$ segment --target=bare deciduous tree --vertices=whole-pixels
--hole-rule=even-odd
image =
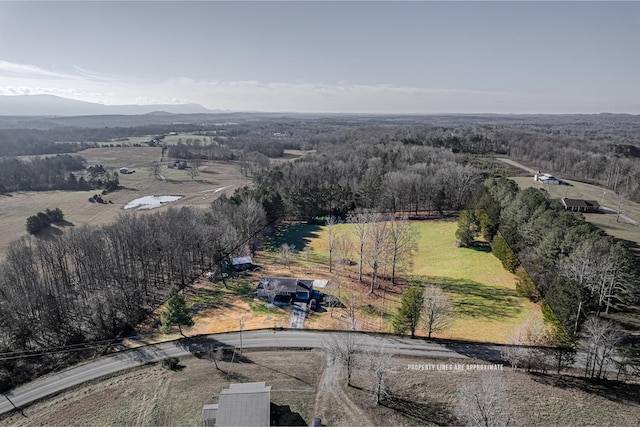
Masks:
[[[161,175],[161,167],[160,162],[156,161],[155,161],[153,162],[152,162],[149,168],[149,170],[154,178],[156,180],[160,179]]]
[[[326,221],[327,237],[327,241],[329,256],[329,272],[332,273],[333,260],[332,256],[336,245],[337,229],[336,225],[338,220],[333,216],[329,216]]]
[[[356,295],[352,294],[343,302],[345,311],[348,325],[348,330],[355,331],[360,330],[360,324],[357,318],[357,310],[361,304],[360,299]]]
[[[370,292],[373,295],[375,287],[376,281],[378,276],[378,272],[385,258],[385,253],[388,248],[388,236],[389,232],[388,223],[388,219],[386,216],[379,214],[375,214],[371,216],[371,220],[369,233],[371,242],[369,249],[368,262],[372,269],[371,285]]]
[[[284,265],[290,268],[291,261],[291,257],[295,249],[295,246],[291,245],[285,243],[280,246],[279,251],[279,261]]]
[[[471,426],[485,427],[508,426],[513,423],[511,411],[507,393],[507,388],[502,378],[496,373],[492,373],[484,372],[477,382],[466,382],[460,387],[458,397],[458,404],[456,408],[457,417],[464,425]]]
[[[529,371],[533,369],[537,369],[545,371],[550,364],[549,354],[536,346],[545,346],[550,344],[547,328],[540,319],[531,319],[513,330],[507,342],[513,346],[505,346],[502,351],[502,356],[506,360],[515,368],[522,367]]]
[[[371,214],[366,212],[359,212],[348,216],[347,220],[352,226],[352,231],[358,240],[359,264],[359,282],[362,282],[363,269],[363,265],[365,246],[369,238],[371,221]]]
[[[415,228],[410,223],[399,221],[394,221],[390,223],[389,232],[390,252],[391,278],[392,285],[396,283],[396,273],[403,267],[409,267],[413,256],[417,249],[417,236]]]
[[[361,350],[362,344],[360,337],[355,333],[350,331],[351,332],[339,333],[334,333],[327,337],[324,343],[325,350],[329,356],[331,363],[337,363],[344,366],[347,370],[347,386],[351,386],[351,379],[353,371],[358,361],[358,352]]]
[[[433,332],[440,332],[445,329],[450,325],[454,318],[453,304],[447,295],[438,287],[431,285],[425,288],[424,294],[423,313],[421,317],[422,322],[426,329],[430,339]]]
[[[381,398],[386,392],[386,378],[391,366],[391,360],[394,354],[386,348],[381,346],[379,346],[367,352],[368,364],[372,375],[369,377],[372,387],[372,391],[376,405],[380,404]]]
[[[616,346],[619,342],[621,338],[621,333],[618,327],[610,321],[602,319],[596,316],[590,316],[584,323],[582,332],[583,340],[581,343],[582,347],[586,350],[587,356],[585,367],[585,375],[594,378],[601,378],[614,354]]]

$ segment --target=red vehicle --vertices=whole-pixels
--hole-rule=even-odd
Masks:
[[[309,306],[310,310],[311,310],[315,311],[317,308],[317,303],[315,299],[311,299],[310,302]]]

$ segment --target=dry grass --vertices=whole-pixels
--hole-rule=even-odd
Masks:
[[[48,208],[60,208],[64,212],[66,220],[75,226],[86,225],[100,225],[113,222],[123,210],[124,205],[136,198],[153,195],[179,195],[183,196],[179,201],[168,204],[160,209],[165,209],[169,206],[208,206],[214,199],[222,194],[232,194],[235,189],[250,183],[240,172],[239,168],[233,163],[215,162],[203,162],[198,176],[192,181],[188,171],[168,169],[166,161],[162,166],[162,173],[167,181],[154,179],[149,169],[152,162],[160,160],[161,149],[156,147],[121,147],[117,148],[94,148],[78,153],[87,160],[88,165],[102,164],[107,168],[118,169],[125,166],[137,172],[120,176],[120,183],[123,189],[109,194],[104,199],[111,200],[114,204],[103,204],[89,203],[88,198],[100,191],[63,191],[15,193],[9,196],[0,196],[0,257],[3,257],[9,244],[26,234],[25,223],[27,217]],[[211,190],[223,187],[227,187],[218,193]]]
[[[591,425],[606,426],[635,425],[640,416],[640,405],[637,393],[640,388],[637,383],[621,386],[592,384],[579,378],[546,376],[505,369],[494,374],[505,382],[514,425],[547,426]],[[366,369],[359,370],[354,379],[355,388],[347,389],[351,399],[360,403],[361,407],[376,421],[376,425],[459,425],[456,415],[456,409],[459,387],[478,381],[483,373],[472,370],[440,370],[424,371],[408,370],[408,364],[432,364],[436,365],[461,364],[460,359],[455,361],[422,359],[411,357],[395,356],[387,378],[392,397],[386,399],[381,406],[376,406],[369,391],[371,387],[371,373]],[[465,361],[464,366],[485,362]]]
[[[25,409],[26,418],[16,414],[1,420],[2,424],[16,427],[38,425],[97,425],[104,426],[173,425],[200,426],[202,404],[216,403],[221,390],[236,382],[264,381],[272,387],[271,402],[280,407],[289,407],[293,419],[310,425],[312,417],[320,416],[324,425],[348,425],[354,413],[346,408],[353,405],[377,426],[402,425],[457,425],[456,408],[459,387],[481,380],[482,373],[474,370],[446,370],[419,371],[407,369],[410,364],[461,364],[460,360],[447,360],[400,356],[393,357],[385,379],[390,393],[380,405],[375,405],[372,394],[371,371],[363,358],[353,377],[354,387],[347,387],[342,380],[334,385],[342,389],[333,396],[343,395],[350,402],[335,401],[320,382],[326,366],[323,351],[245,351],[246,360],[242,363],[223,362],[219,364],[223,372],[216,370],[211,361],[190,357],[181,358],[182,369],[174,372],[163,369],[157,364],[141,367],[104,380],[88,383],[54,397],[44,400]],[[544,426],[590,425],[605,426],[636,425],[640,415],[640,387],[637,383],[624,385],[613,382],[598,384],[567,376],[561,377],[533,374],[506,369],[495,373],[506,385],[512,419],[519,425]],[[467,360],[464,364],[473,365],[477,361]]]
[[[159,364],[143,367],[103,380],[85,384],[65,393],[32,405],[24,411],[27,419],[17,414],[1,421],[3,425],[22,426],[46,425],[57,426],[80,425],[111,426],[134,426],[167,425],[196,426],[202,425],[201,417],[202,405],[210,403],[216,403],[221,390],[236,382],[264,381],[272,387],[271,398],[272,403],[281,406],[288,405],[291,411],[310,425],[318,379],[324,364],[324,355],[319,351],[287,352],[286,357],[279,351],[244,351],[242,363],[218,362],[222,371],[217,370],[211,361],[194,357],[181,358],[181,370],[171,371],[161,368]]]

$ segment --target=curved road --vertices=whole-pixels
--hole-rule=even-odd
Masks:
[[[60,373],[36,380],[4,394],[8,398],[0,398],[0,416],[14,409],[10,401],[18,407],[23,407],[35,401],[88,381],[123,370],[162,360],[166,358],[183,356],[203,351],[212,346],[231,346],[240,347],[240,333],[226,333],[162,343],[123,351],[67,370]],[[493,361],[500,360],[500,346],[494,345],[454,343],[437,343],[420,339],[409,339],[359,334],[362,338],[362,346],[387,348],[395,354],[422,356],[433,358],[474,358]],[[242,332],[242,348],[322,348],[327,337],[341,333],[303,330],[261,330]]]

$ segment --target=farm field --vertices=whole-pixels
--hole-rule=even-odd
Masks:
[[[483,372],[471,370],[451,371],[415,371],[407,368],[413,364],[443,364],[460,362],[403,356],[395,356],[391,360],[386,382],[391,394],[383,400],[381,405],[375,405],[371,393],[371,373],[366,363],[359,364],[353,375],[353,387],[346,387],[344,368],[327,364],[323,351],[245,351],[243,363],[219,362],[220,371],[207,358],[185,357],[180,360],[181,370],[173,371],[165,370],[158,364],[147,365],[109,378],[82,385],[72,390],[34,404],[24,410],[26,418],[17,413],[2,420],[3,424],[17,427],[36,425],[64,426],[71,425],[166,425],[201,426],[202,404],[216,403],[221,390],[236,382],[264,381],[271,388],[272,413],[276,414],[275,425],[310,425],[312,417],[321,417],[323,425],[339,426],[356,425],[386,426],[391,425],[459,425],[456,410],[460,386],[477,383],[482,378]],[[607,426],[634,425],[640,417],[638,385],[592,384],[575,377],[534,374],[507,369],[493,373],[505,385],[508,405],[514,424],[537,426],[562,425],[590,425]]]
[[[27,234],[25,228],[26,218],[46,209],[59,207],[64,213],[69,225],[54,232],[73,226],[106,224],[112,222],[124,211],[123,207],[134,199],[154,195],[178,195],[183,197],[158,209],[165,209],[169,206],[206,206],[214,199],[222,194],[232,194],[235,189],[251,183],[240,172],[239,167],[232,163],[204,161],[199,169],[199,173],[193,181],[187,170],[168,169],[166,161],[162,163],[162,174],[166,180],[154,179],[149,168],[153,161],[160,161],[161,149],[157,147],[104,147],[85,150],[77,154],[86,159],[88,166],[100,164],[117,170],[121,167],[127,167],[136,173],[118,175],[122,189],[104,196],[105,200],[110,200],[112,204],[89,203],[88,198],[100,191],[61,191],[16,193],[0,196],[0,258],[4,257],[5,251],[10,243]]]
[[[559,199],[564,197],[577,199],[594,200],[613,211],[617,211],[618,201],[618,196],[612,191],[599,186],[571,180],[563,180],[571,185],[544,185],[533,180],[533,170],[512,160],[500,158],[501,161],[528,171],[531,175],[526,177],[520,176],[510,177],[522,189],[533,187],[546,190],[552,199]],[[618,238],[634,242],[640,245],[640,227],[622,219],[617,223],[615,213],[590,213],[584,215],[586,220],[601,227],[610,235]],[[636,222],[640,222],[640,204],[623,199],[620,212]]]

